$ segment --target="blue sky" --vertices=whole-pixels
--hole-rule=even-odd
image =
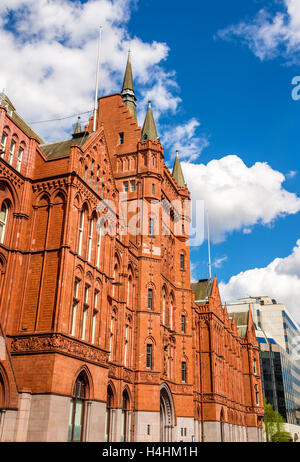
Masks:
[[[194,200],[204,200],[210,214],[212,238],[212,258],[224,301],[248,295],[269,295],[286,304],[299,321],[300,269],[300,192],[299,181],[300,167],[299,152],[300,102],[292,99],[292,78],[300,74],[300,6],[297,0],[262,1],[258,0],[204,0],[180,2],[175,0],[88,0],[84,2],[65,0],[2,0],[0,7],[0,37],[4,64],[0,70],[0,86],[4,87],[18,110],[28,122],[67,116],[92,109],[98,26],[103,26],[100,84],[100,94],[109,94],[120,90],[128,49],[131,48],[136,91],[138,98],[138,120],[142,124],[147,101],[151,98],[159,134],[165,149],[167,165],[171,167],[178,147],[187,182]],[[67,138],[77,117],[57,123],[32,125],[48,141]],[[202,246],[191,249],[193,279],[208,276],[206,242]]]

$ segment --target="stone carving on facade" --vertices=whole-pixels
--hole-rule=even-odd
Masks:
[[[44,334],[46,335],[41,335],[17,337],[13,337],[11,341],[10,348],[12,355],[33,352],[46,352],[44,351],[56,352],[77,357],[80,359],[97,363],[107,367],[108,363],[108,352],[94,346],[89,346],[75,339],[72,339],[61,334]]]

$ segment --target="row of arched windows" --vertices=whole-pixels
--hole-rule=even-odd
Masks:
[[[107,223],[101,223],[97,217],[96,211],[93,213],[91,218],[89,220],[88,213],[88,209],[85,204],[79,214],[78,236],[77,243],[77,251],[78,255],[84,258],[89,262],[98,268],[100,267],[101,258],[101,254],[102,238],[106,231],[107,227]]]
[[[10,129],[6,126],[3,131],[1,136],[0,157],[4,158],[11,165],[18,171],[20,172],[25,149],[26,149],[26,145],[24,141],[20,142],[16,134],[10,135]]]
[[[97,281],[92,287],[92,278],[87,278],[84,284],[77,274],[75,278],[73,290],[73,298],[70,323],[70,334],[73,336],[80,337],[81,339],[91,343],[98,343],[97,338],[97,333],[100,329],[100,313],[101,291],[100,281]]]
[[[68,441],[83,441],[85,432],[86,420],[86,402],[89,397],[89,385],[87,377],[85,373],[81,371],[74,385],[70,407],[68,436]],[[116,398],[112,387],[108,384],[107,392],[105,426],[105,441],[112,441],[114,433],[116,429],[115,415],[113,411],[116,407]],[[131,406],[129,394],[126,388],[124,389],[122,395],[122,412],[121,433],[120,437],[121,441],[130,441],[131,413]]]

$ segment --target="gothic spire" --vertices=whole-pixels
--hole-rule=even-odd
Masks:
[[[172,174],[175,180],[180,187],[186,187],[186,185],[182,170],[178,154],[178,151],[176,151],[176,155],[173,168]]]
[[[148,106],[148,107],[143,126],[142,131],[142,140],[146,140],[148,139],[153,141],[157,141],[158,137],[156,128],[155,124],[151,107],[151,102],[149,99]]]
[[[128,56],[126,68],[122,87],[121,95],[124,103],[126,107],[135,120],[137,120],[136,107],[136,99],[134,91],[132,71],[130,55],[130,49],[128,52]]]

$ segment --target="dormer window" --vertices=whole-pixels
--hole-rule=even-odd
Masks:
[[[124,133],[122,132],[120,133],[119,134],[119,143],[120,145],[124,144]]]

